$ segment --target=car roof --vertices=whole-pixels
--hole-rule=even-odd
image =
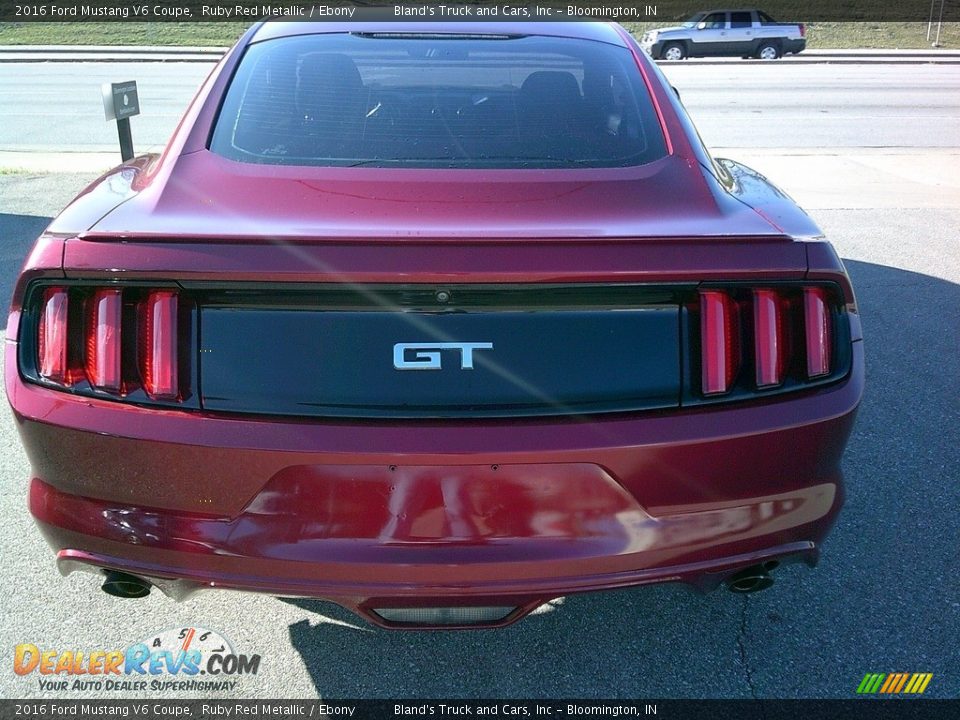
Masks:
[[[606,22],[440,22],[433,21],[405,22],[344,22],[266,21],[254,34],[249,42],[256,42],[283,37],[330,33],[378,33],[457,34],[474,35],[482,34],[532,35],[592,40],[627,47],[615,24]]]

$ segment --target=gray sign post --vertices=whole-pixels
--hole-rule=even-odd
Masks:
[[[122,162],[126,162],[134,157],[131,129],[129,118],[140,113],[136,81],[130,81],[119,83],[103,83],[102,91],[105,115],[107,122],[116,118]]]

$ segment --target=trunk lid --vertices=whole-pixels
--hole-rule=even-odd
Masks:
[[[84,235],[92,238],[133,237],[177,240],[186,236],[210,241],[273,240],[299,244],[334,239],[402,241],[414,238],[548,239],[591,239],[613,237],[718,237],[771,235],[778,231],[750,208],[729,195],[697,164],[673,155],[639,167],[565,170],[488,170],[337,168],[245,164],[227,160],[204,150],[158,165],[154,175],[139,179],[135,194],[103,217]]]
[[[200,402],[206,410],[298,416],[421,417],[465,417],[573,414],[678,407],[681,382],[680,303],[675,293],[641,287],[599,288],[459,287],[440,292],[404,287],[320,291],[301,294],[262,292],[211,293],[200,305]]]

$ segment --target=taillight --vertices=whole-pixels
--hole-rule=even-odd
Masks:
[[[38,372],[41,377],[68,386],[71,381],[68,364],[68,293],[65,288],[55,287],[46,289],[43,294],[38,331]]]
[[[702,390],[705,395],[726,393],[730,389],[739,367],[739,337],[736,306],[731,297],[725,292],[708,290],[700,292],[701,316],[702,382]]]
[[[801,23],[799,25],[799,30],[800,36],[801,38],[805,38],[806,30],[805,24]]]
[[[118,391],[121,387],[121,336],[122,302],[121,289],[104,289],[94,292],[88,301],[86,336],[86,355],[85,368],[87,379],[92,386],[102,390]]]
[[[175,399],[179,395],[178,372],[178,361],[177,294],[172,291],[156,291],[149,294],[143,304],[142,331],[140,347],[141,370],[144,389],[153,399]]]
[[[830,378],[845,361],[835,358],[835,335],[842,332],[844,326],[834,327],[837,302],[827,287],[784,284],[773,287],[737,287],[701,289],[699,296],[701,394],[708,397],[733,393],[740,398],[746,393],[797,389],[814,380]]]
[[[756,385],[761,388],[779,385],[783,382],[784,355],[784,338],[781,299],[776,291],[769,289],[758,289],[753,291],[753,318],[755,373]]]
[[[809,287],[804,289],[803,299],[806,348],[806,366],[808,378],[820,377],[830,373],[830,367],[832,326],[830,311],[825,290],[818,287]]]
[[[33,296],[37,313],[35,342],[22,341],[19,357],[20,366],[26,376],[50,385],[68,388],[76,394],[124,399],[135,402],[191,403],[189,345],[183,342],[182,334],[191,332],[190,311],[181,319],[183,305],[176,290],[142,288],[135,286],[88,287],[81,284],[40,288]]]

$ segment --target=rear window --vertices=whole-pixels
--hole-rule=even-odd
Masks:
[[[374,34],[328,34],[281,38],[250,45],[228,89],[211,140],[210,150],[229,159],[253,163],[334,166],[480,168],[554,168],[631,166],[649,162],[666,155],[663,135],[647,91],[630,50],[596,41],[536,36]]]

